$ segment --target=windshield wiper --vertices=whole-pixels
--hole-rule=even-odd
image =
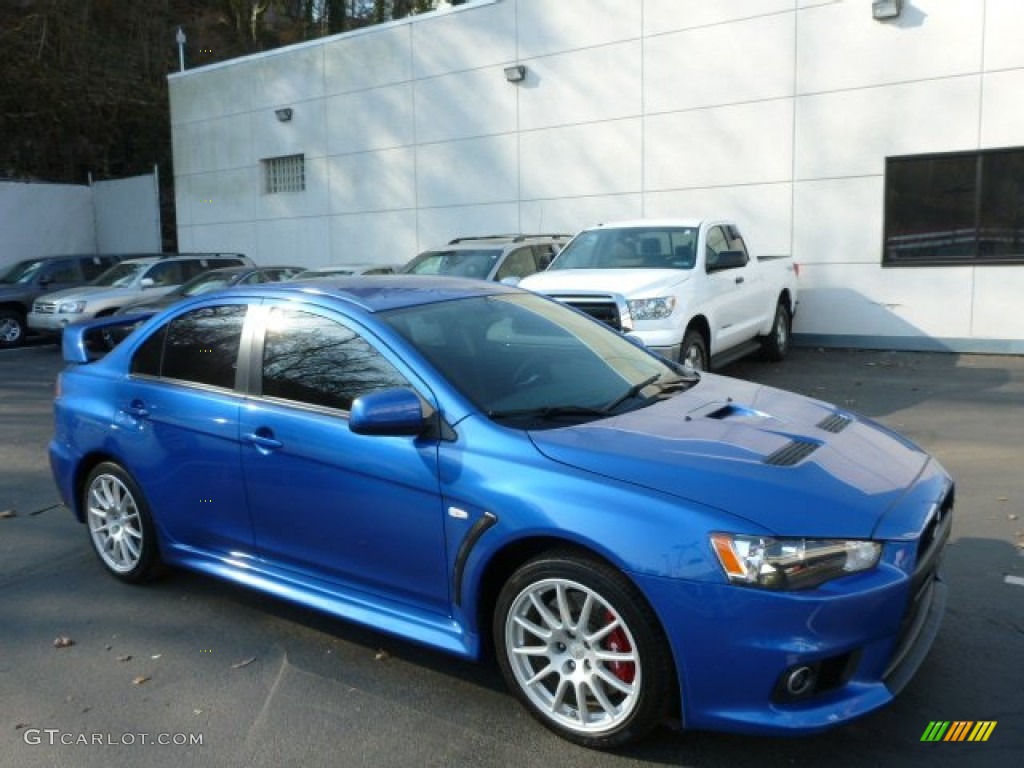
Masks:
[[[662,383],[657,383],[662,374],[656,374],[632,386],[620,396],[613,400],[601,409],[607,413],[613,411],[624,402],[637,397],[643,389],[651,385],[657,385],[661,394],[675,389],[692,387],[699,379],[682,376],[674,378]]]
[[[596,408],[573,405],[563,405],[561,406],[547,406],[535,408],[507,410],[503,411],[487,411],[488,417],[499,420],[521,418],[533,418],[541,420],[555,420],[561,418],[577,416],[591,416],[604,417],[608,415],[607,411],[603,408]]]

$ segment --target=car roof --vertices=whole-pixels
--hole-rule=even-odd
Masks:
[[[673,227],[684,227],[697,228],[706,220],[697,218],[659,218],[657,219],[644,219],[628,220],[604,222],[588,229],[646,228]]]
[[[366,311],[375,312],[481,296],[522,293],[522,290],[497,283],[453,277],[397,274],[388,275],[333,277],[307,282],[285,282],[262,285],[253,290],[262,295],[286,298],[301,295],[330,297],[356,305]]]

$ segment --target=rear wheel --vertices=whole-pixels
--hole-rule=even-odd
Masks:
[[[792,319],[788,306],[781,300],[777,306],[773,323],[770,333],[761,339],[762,353],[763,357],[769,360],[776,361],[782,361],[789,351],[791,340],[791,329]]]
[[[21,312],[14,309],[0,309],[0,348],[16,346],[22,342],[25,335],[25,319]]]
[[[621,573],[606,564],[571,552],[556,552],[534,559],[517,570],[504,586],[497,601],[493,630],[499,663],[506,682],[533,715],[552,731],[578,744],[593,748],[611,748],[637,739],[652,729],[665,715],[673,673],[668,650],[657,619],[638,590]]]
[[[145,581],[155,575],[159,562],[155,534],[148,507],[138,486],[123,468],[113,462],[103,462],[93,469],[86,482],[82,502],[91,543],[101,562],[111,574],[122,581],[134,583]]]
[[[680,362],[691,367],[697,371],[709,371],[709,360],[707,346],[703,335],[697,330],[690,329],[685,333],[680,353]]]

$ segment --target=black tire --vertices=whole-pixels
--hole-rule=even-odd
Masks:
[[[698,330],[690,328],[685,333],[680,351],[680,363],[685,365],[689,363],[696,371],[710,371],[710,364],[707,344],[702,334]]]
[[[791,335],[792,319],[790,311],[785,302],[781,301],[777,305],[771,330],[767,336],[761,338],[762,357],[767,360],[774,361],[782,361],[789,352],[791,342]]]
[[[26,331],[25,317],[22,313],[15,309],[0,309],[0,348],[8,348],[18,346],[23,342]]]
[[[620,746],[644,736],[664,718],[673,688],[674,674],[668,645],[655,614],[637,588],[617,570],[598,560],[567,551],[548,553],[524,564],[506,581],[497,600],[492,627],[497,658],[506,683],[532,715],[553,732],[584,747],[602,749]],[[621,653],[621,659],[608,659],[610,653]],[[533,649],[533,653],[521,653],[524,648]]]
[[[148,506],[140,489],[128,473],[116,463],[105,462],[98,465],[90,472],[83,489],[81,501],[90,542],[95,553],[108,572],[116,578],[127,583],[142,583],[154,577],[160,571],[160,562],[155,532]]]

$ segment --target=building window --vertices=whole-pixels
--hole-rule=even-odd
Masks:
[[[1024,147],[964,153],[887,158],[885,177],[885,221],[883,266],[991,264],[1024,263]]]
[[[304,155],[298,154],[262,160],[264,180],[264,190],[266,194],[301,191],[305,191],[305,178]]]

